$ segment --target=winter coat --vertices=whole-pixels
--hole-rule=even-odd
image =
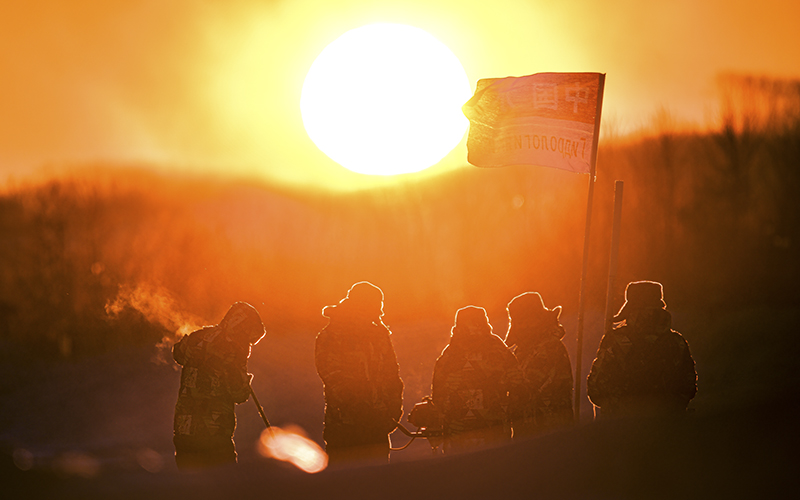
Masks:
[[[518,339],[514,353],[518,359],[523,378],[523,382],[518,391],[512,394],[514,409],[514,437],[529,436],[570,424],[573,420],[573,379],[570,359],[565,346],[561,340],[565,334],[564,328],[556,320],[542,325],[529,325],[514,333],[514,338]]]
[[[325,312],[330,318],[330,322],[317,336],[315,348],[315,362],[317,371],[323,383],[325,403],[325,439],[328,444],[333,440],[342,445],[370,442],[388,442],[387,435],[394,430],[403,413],[403,383],[399,375],[399,368],[388,328],[381,320],[371,321],[348,309],[345,304],[326,308]]]
[[[250,346],[247,341],[229,339],[218,325],[200,329],[181,339],[173,348],[173,358],[182,367],[180,388],[174,416],[174,434],[178,442],[213,443],[230,444],[236,425],[234,405],[245,402],[249,397],[251,376],[247,372],[247,362],[250,352]]]
[[[588,395],[594,405],[600,407],[603,416],[652,416],[684,411],[697,391],[697,375],[688,344],[681,334],[671,329],[671,314],[664,309],[643,309],[629,312],[624,323],[603,336],[587,381]]]
[[[432,396],[434,404],[442,412],[445,449],[462,449],[485,445],[490,441],[510,438],[511,434],[508,407],[510,390],[521,382],[521,375],[516,358],[499,337],[489,332],[478,335],[461,334],[455,327],[449,343],[435,363],[432,386]]]

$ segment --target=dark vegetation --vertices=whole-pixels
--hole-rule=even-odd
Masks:
[[[549,169],[522,167],[488,170],[465,168],[426,182],[399,181],[395,187],[348,194],[272,188],[206,179],[176,178],[143,170],[95,166],[65,177],[10,187],[0,199],[0,229],[3,235],[0,263],[0,339],[4,353],[48,358],[69,357],[136,343],[155,343],[180,329],[217,321],[232,301],[247,300],[258,306],[269,324],[318,322],[320,307],[338,300],[352,282],[366,278],[385,288],[388,322],[432,316],[450,317],[455,309],[469,303],[486,306],[502,330],[504,304],[513,296],[528,289],[540,290],[550,306],[563,304],[567,315],[577,311],[588,178]],[[721,79],[722,120],[716,132],[679,133],[665,113],[655,120],[655,134],[634,140],[601,142],[595,195],[587,300],[590,308],[604,308],[614,179],[623,179],[625,188],[619,277],[614,300],[621,304],[625,281],[650,278],[664,282],[670,307],[678,310],[696,305],[708,309],[725,309],[751,305],[796,306],[800,225],[800,82],[729,76]]]

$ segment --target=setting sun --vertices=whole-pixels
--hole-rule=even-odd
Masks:
[[[412,26],[397,24],[372,24],[349,31],[328,45],[315,60],[305,79],[301,97],[301,109],[304,126],[311,139],[329,157],[346,168],[357,173],[376,175],[392,175],[420,171],[437,163],[461,141],[468,124],[460,108],[472,96],[469,81],[459,60],[445,45],[428,33]]]

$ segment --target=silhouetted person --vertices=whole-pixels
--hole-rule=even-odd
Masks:
[[[265,328],[257,311],[248,303],[238,302],[231,306],[223,319],[218,325],[205,327],[186,336],[173,346],[173,358],[182,367],[180,388],[174,416],[174,440],[177,467],[184,469],[209,466],[236,462],[237,458],[233,437],[236,424],[234,405],[248,401],[251,392],[250,383],[253,376],[246,371],[251,348],[265,335]]]
[[[519,363],[523,378],[523,382],[519,389],[512,394],[514,420],[513,425],[515,438],[535,435],[571,424],[574,418],[572,403],[573,380],[569,355],[561,340],[566,333],[559,321],[562,308],[558,306],[552,309],[546,308],[540,294],[535,292],[527,292],[512,298],[507,307],[509,322],[506,344],[510,347],[516,345],[514,352]]]
[[[436,362],[433,375],[432,390],[433,401],[443,416],[444,453],[457,452],[478,448],[512,438],[508,409],[510,389],[522,381],[516,358],[499,337],[494,335],[485,310],[481,307],[467,306],[457,311],[449,342]]]
[[[382,290],[368,282],[359,282],[352,286],[345,297],[338,304],[325,307],[322,314],[330,319],[329,324],[317,335],[315,353],[316,368],[324,387],[325,405],[324,440],[331,464],[353,461],[373,461],[388,462],[390,445],[389,434],[395,429],[402,414],[403,387],[389,329],[382,321],[384,296]]]
[[[657,416],[679,413],[685,411],[689,402],[697,393],[697,375],[688,344],[679,333],[671,329],[671,316],[663,299],[663,288],[660,283],[648,281],[629,282],[625,292],[626,301],[618,313],[613,319],[617,326],[603,336],[587,381],[587,391],[592,403],[600,408],[602,417],[624,417]]]

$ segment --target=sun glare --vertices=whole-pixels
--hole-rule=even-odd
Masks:
[[[312,64],[303,86],[300,105],[304,126],[312,141],[330,158],[351,171],[374,175],[391,175],[421,171],[437,163],[461,141],[468,124],[460,108],[472,96],[469,81],[459,60],[446,46],[424,30],[402,24],[371,24],[347,32],[327,46]]]

